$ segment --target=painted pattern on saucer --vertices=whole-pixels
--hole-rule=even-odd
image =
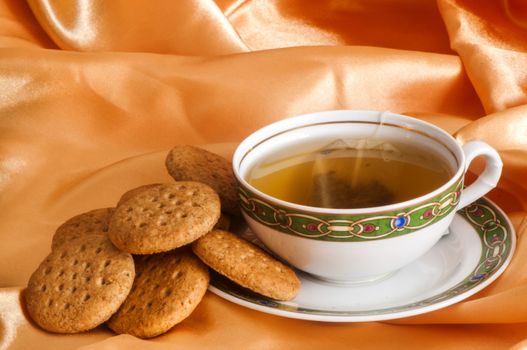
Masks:
[[[486,287],[502,274],[510,261],[516,244],[516,238],[513,226],[498,206],[489,200],[483,198],[458,211],[449,231],[432,249],[416,261],[396,272],[384,280],[369,284],[355,285],[339,285],[329,284],[297,270],[302,283],[301,291],[295,299],[287,302],[277,301],[261,296],[235,284],[214,272],[211,276],[210,290],[221,297],[246,307],[279,316],[302,319],[332,322],[357,322],[387,320],[416,315],[440,309],[465,299]],[[241,223],[232,231],[257,244],[263,246],[247,227]]]

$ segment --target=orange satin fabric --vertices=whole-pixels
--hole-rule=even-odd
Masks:
[[[523,0],[433,0],[290,1],[240,0],[118,0],[114,1],[6,0],[0,2],[0,243],[0,347],[71,349],[207,348],[280,349],[414,348],[477,349],[527,348],[527,218],[527,7]],[[165,335],[145,342],[129,336],[116,336],[103,327],[81,335],[61,336],[43,332],[24,316],[19,295],[29,276],[50,249],[51,236],[59,223],[78,212],[114,204],[121,193],[135,185],[168,180],[161,161],[169,148],[180,143],[203,145],[228,157],[238,141],[256,129],[275,120],[307,112],[345,108],[389,110],[412,115],[434,123],[456,135],[460,142],[479,138],[496,147],[505,162],[502,180],[490,196],[507,212],[516,227],[519,241],[516,253],[507,271],[494,284],[462,303],[428,314],[384,323],[332,324],[286,319],[242,308],[209,293],[192,316]]]

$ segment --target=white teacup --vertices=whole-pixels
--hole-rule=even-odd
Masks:
[[[460,146],[454,138],[442,129],[418,119],[387,112],[344,110],[314,113],[285,119],[266,126],[247,137],[236,149],[233,159],[233,169],[238,182],[243,216],[251,229],[270,250],[295,267],[326,281],[341,283],[355,283],[377,280],[412,262],[428,251],[447,232],[457,210],[473,202],[495,187],[501,174],[502,162],[497,152],[487,144],[479,141],[472,141]],[[303,152],[318,151],[333,140],[359,138],[374,134],[376,138],[406,142],[442,157],[453,175],[444,185],[420,197],[398,203],[377,207],[353,209],[336,209],[311,207],[283,201],[260,191],[247,182],[247,175],[254,165],[279,151],[286,157],[294,155],[300,147]],[[486,158],[486,168],[474,183],[463,189],[463,182],[466,170],[473,159],[480,155]]]

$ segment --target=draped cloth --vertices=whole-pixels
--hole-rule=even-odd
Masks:
[[[101,349],[208,349],[212,348],[245,349],[377,349],[384,348],[499,349],[527,349],[527,219],[527,3],[523,0],[318,0],[109,0],[2,0],[0,10],[0,348]],[[414,116],[435,124],[454,134],[461,143],[478,138],[497,148],[504,162],[502,180],[488,196],[507,212],[517,230],[518,246],[508,270],[492,285],[461,303],[430,313],[386,322],[334,324],[283,318],[243,308],[209,293],[190,317],[163,336],[147,341],[124,335],[117,336],[104,327],[78,335],[55,335],[41,330],[26,317],[20,297],[29,277],[50,250],[51,238],[57,226],[69,217],[91,209],[115,205],[121,193],[137,185],[170,180],[162,166],[165,153],[176,144],[194,144],[229,157],[237,143],[254,130],[276,120],[304,113],[334,109],[363,109],[386,110]],[[483,164],[476,163],[470,171],[479,172]]]

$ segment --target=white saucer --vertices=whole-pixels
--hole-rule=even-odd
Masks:
[[[450,228],[450,233],[442,238],[430,251],[416,261],[382,280],[371,284],[352,286],[331,285],[297,270],[302,285],[300,292],[294,300],[286,302],[276,301],[259,295],[237,285],[216,273],[212,274],[210,290],[221,297],[240,305],[260,311],[285,317],[331,322],[357,322],[387,320],[421,314],[446,307],[467,298],[489,285],[505,270],[514,252],[516,241],[516,236],[512,225],[504,213],[493,203],[486,199],[481,199],[470,206],[458,212]],[[244,225],[240,225],[232,230],[254,242],[259,243],[250,230]]]

